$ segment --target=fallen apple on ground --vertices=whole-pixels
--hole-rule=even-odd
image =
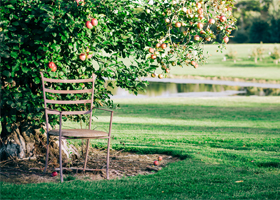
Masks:
[[[57,176],[58,173],[56,171],[52,172],[52,176],[51,174],[52,177]]]
[[[158,166],[157,165],[160,163],[158,161],[154,161],[154,165]]]

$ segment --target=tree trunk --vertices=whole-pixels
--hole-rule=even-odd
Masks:
[[[35,158],[39,156],[44,156],[45,158],[46,152],[46,144],[47,138],[46,133],[46,126],[44,125],[35,128],[31,126],[31,124],[25,121],[19,122],[14,124],[10,133],[5,127],[5,122],[2,122],[2,130],[0,140],[0,160],[5,160],[11,157],[16,157],[20,159],[27,158]],[[62,145],[63,160],[78,158],[79,156],[78,150],[72,145],[68,144],[66,140],[63,140]],[[50,137],[50,160],[54,157],[58,158],[59,152],[58,137]],[[43,135],[40,129],[43,128],[45,131]],[[51,130],[51,126],[49,124],[49,130]]]

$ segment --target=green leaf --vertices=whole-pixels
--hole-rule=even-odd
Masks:
[[[40,83],[40,78],[36,77],[34,80],[35,83],[38,84]]]
[[[15,52],[11,52],[11,57],[16,58],[18,57],[18,54]]]
[[[5,69],[2,73],[4,76],[9,77],[11,76],[11,72],[10,72],[6,70]]]

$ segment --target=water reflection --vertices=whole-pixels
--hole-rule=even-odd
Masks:
[[[113,98],[121,98],[126,97],[124,98],[155,97],[207,97],[212,96],[210,97],[229,96],[269,96],[280,96],[280,88],[271,88],[249,87],[237,86],[225,85],[207,84],[199,83],[201,84],[193,83],[181,83],[159,82],[151,82],[146,89],[146,91],[140,91],[137,97],[136,96],[123,89],[115,87],[115,88],[110,90],[114,94]]]

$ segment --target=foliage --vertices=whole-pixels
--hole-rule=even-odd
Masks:
[[[255,19],[250,29],[250,42],[254,43],[265,42],[263,43],[269,42],[268,32],[269,28],[269,25],[267,21],[259,19]]]
[[[0,35],[2,48],[1,53],[1,68],[2,100],[1,105],[3,130],[10,132],[14,123],[28,120],[38,125],[43,122],[41,83],[39,71],[43,71],[47,77],[65,79],[90,78],[93,72],[98,76],[95,85],[95,106],[112,106],[109,89],[105,87],[105,79],[114,79],[118,87],[125,88],[137,95],[138,90],[146,86],[148,82],[140,80],[157,69],[160,65],[165,65],[167,69],[174,65],[188,64],[192,61],[197,63],[205,60],[202,44],[206,38],[228,37],[230,33],[224,28],[231,25],[230,29],[234,29],[235,20],[231,15],[230,9],[233,5],[234,0],[227,0],[221,5],[216,4],[214,0],[210,1],[201,0],[199,4],[204,9],[200,16],[193,14],[200,8],[195,0],[165,3],[161,1],[156,1],[151,5],[147,3],[140,4],[127,0],[84,1],[64,0],[11,0],[9,1],[1,1],[1,31]],[[48,86],[55,89],[83,89],[91,87],[83,84],[70,85],[52,84]],[[216,19],[216,25],[220,27],[220,31],[210,32],[208,21],[211,17],[215,18],[222,15],[226,17],[224,21]],[[48,99],[63,99],[90,98],[87,94],[71,96],[56,95],[48,95]],[[164,43],[169,47],[154,49],[156,60],[150,59],[151,55],[148,49]],[[63,110],[84,109],[84,105],[69,105],[61,107]],[[86,27],[86,22],[94,18],[98,20],[98,24],[91,29]],[[127,65],[123,63],[123,58],[132,58],[132,63]],[[54,62],[57,70],[48,67],[49,62]],[[196,26],[202,22],[204,32]],[[84,53],[86,57],[84,61],[78,57]],[[176,23],[180,23],[185,32],[177,27]],[[194,40],[194,35],[200,35],[199,40]],[[186,14],[186,10],[192,10],[192,14]],[[58,120],[50,120],[53,126]],[[169,24],[165,22],[166,18],[170,20]],[[53,109],[58,109],[57,105],[53,105]],[[74,120],[80,120],[79,115]],[[192,55],[186,57],[186,53]]]
[[[280,46],[279,48],[275,47],[273,52],[272,52],[270,56],[274,61],[275,59],[275,61],[277,65],[280,60]]]
[[[265,49],[261,46],[255,48],[253,48],[251,53],[250,56],[254,58],[255,62],[256,64],[259,58],[261,61],[265,52]]]
[[[235,61],[236,61],[238,55],[237,51],[232,51],[234,50],[230,49],[229,53],[225,54],[225,56],[227,59],[231,59]]]

